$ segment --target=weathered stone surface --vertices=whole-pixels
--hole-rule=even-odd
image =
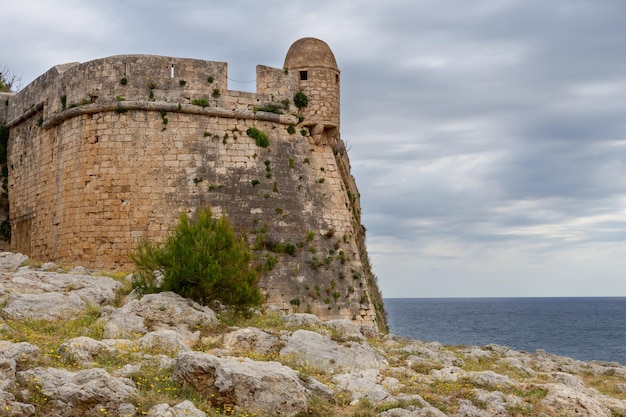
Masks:
[[[71,339],[65,342],[59,346],[58,352],[64,360],[73,361],[83,366],[91,365],[97,358],[105,359],[115,357],[125,353],[131,352],[135,346],[134,342],[124,339],[107,339],[99,341],[91,338],[82,336],[77,338]]]
[[[324,326],[333,329],[337,333],[341,334],[344,338],[352,338],[360,340],[366,340],[361,330],[361,325],[350,320],[342,319],[336,319],[324,322]]]
[[[188,384],[218,405],[236,405],[246,410],[260,414],[292,416],[307,408],[309,393],[295,371],[276,362],[260,362],[247,359],[222,358],[199,352],[190,352],[179,355],[176,361],[174,377],[180,382]]]
[[[202,411],[196,408],[191,401],[186,400],[174,406],[169,406],[171,405],[165,403],[156,405],[150,408],[147,413],[147,417],[206,417],[206,414]]]
[[[131,338],[158,330],[175,330],[182,336],[187,343],[196,343],[199,339],[198,328],[216,324],[217,320],[212,310],[193,301],[182,297],[172,292],[164,292],[155,294],[149,294],[139,299],[131,299],[122,307],[104,315],[102,319],[105,338]]]
[[[10,417],[33,416],[35,412],[34,406],[17,401],[12,393],[16,386],[16,374],[19,369],[27,365],[28,362],[37,359],[39,355],[39,350],[37,347],[25,342],[18,343],[14,343],[6,341],[0,341],[0,415]]]
[[[182,352],[190,351],[191,350],[181,335],[177,332],[173,330],[157,330],[159,331],[150,332],[140,338],[137,343],[140,348],[147,351],[160,354],[176,354]]]
[[[468,379],[472,381],[476,385],[483,387],[487,387],[497,389],[497,390],[510,388],[516,385],[508,376],[498,374],[492,371],[482,371],[480,372],[471,372],[467,373]]]
[[[574,415],[584,417],[612,417],[611,411],[591,396],[568,386],[561,384],[547,384],[543,386],[549,390],[548,395],[541,401],[543,405],[551,410],[558,415]]]
[[[223,338],[223,346],[222,348],[226,354],[230,354],[238,352],[252,352],[261,355],[267,354],[276,349],[278,341],[277,338],[256,328],[243,328],[225,334]]]
[[[41,294],[14,294],[9,297],[7,305],[3,310],[8,316],[14,319],[25,319],[30,318],[48,320],[67,319],[75,317],[86,309],[87,305],[77,294],[64,294],[56,292],[48,292]]]
[[[445,350],[442,344],[435,342],[427,343],[415,341],[400,349],[400,351],[409,353],[414,357],[425,359],[434,362],[441,363],[448,366],[464,366],[464,360]]]
[[[7,316],[16,319],[24,319],[29,318],[50,320],[71,318],[85,310],[89,307],[112,302],[115,297],[115,291],[123,284],[108,277],[102,276],[67,274],[52,272],[35,271],[28,268],[21,268],[17,273],[0,273],[0,297],[4,298],[6,305],[2,310]]]
[[[379,414],[379,417],[446,417],[446,414],[434,407],[428,406],[421,408],[413,406],[410,406],[405,409],[401,408],[396,408],[388,410]]]
[[[281,316],[281,320],[288,326],[297,327],[309,326],[314,327],[318,327],[322,325],[323,321],[319,319],[320,318],[313,314],[303,313],[294,313]]]
[[[306,330],[298,330],[289,337],[279,354],[282,359],[292,361],[307,366],[312,366],[330,370],[375,369],[380,369],[388,366],[388,362],[367,344],[355,342],[349,342],[345,344],[340,344],[332,340],[329,336],[325,336],[318,333]]]
[[[373,403],[377,404],[382,402],[395,400],[390,391],[398,387],[400,382],[396,379],[382,376],[377,369],[370,369],[366,370],[354,371],[350,373],[337,375],[333,377],[333,382],[336,386],[338,391],[347,391],[351,393],[354,403],[363,398]]]
[[[458,367],[447,367],[440,369],[435,369],[430,371],[430,375],[434,378],[438,380],[449,382],[455,382],[459,380],[459,378],[465,377],[468,373],[462,369]]]
[[[30,389],[30,395],[42,395],[47,398],[46,404],[58,417],[82,417],[86,415],[102,415],[102,409],[115,416],[120,416],[127,414],[131,409],[134,414],[134,406],[130,403],[132,398],[138,394],[133,382],[124,378],[114,378],[102,369],[97,368],[74,372],[52,368],[37,368],[17,373],[17,380],[21,385]]]
[[[22,264],[27,260],[28,260],[28,256],[24,255],[20,253],[4,252],[0,252],[0,272],[6,272],[13,271],[17,270],[20,266]]]

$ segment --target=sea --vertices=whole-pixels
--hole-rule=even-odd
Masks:
[[[446,345],[465,345],[484,346],[490,344],[503,345],[516,350],[533,353],[540,349],[550,353],[585,361],[598,360],[626,365],[626,297],[599,297],[577,298],[384,298],[391,333],[419,340],[440,342]]]

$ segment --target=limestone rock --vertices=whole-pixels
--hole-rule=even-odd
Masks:
[[[111,358],[118,356],[122,353],[126,353],[131,351],[135,345],[132,341],[124,339],[107,339],[99,341],[91,338],[82,336],[77,338],[71,339],[60,345],[58,351],[60,355],[64,360],[73,361],[81,365],[86,366],[91,364],[98,358]]]
[[[298,330],[291,335],[279,354],[281,359],[291,361],[306,366],[312,366],[333,371],[341,369],[345,370],[362,369],[380,369],[388,366],[388,361],[372,349],[370,345],[363,343],[351,342],[340,344],[334,341],[328,336],[306,330]]]
[[[14,395],[10,392],[15,389],[16,376],[17,372],[21,367],[26,366],[29,361],[34,360],[39,356],[39,349],[35,346],[24,342],[18,343],[14,343],[6,341],[0,341],[0,410],[3,416],[12,417],[30,416],[35,414],[35,410],[34,406],[16,401]]]
[[[187,343],[196,343],[199,339],[199,333],[196,329],[200,327],[214,325],[217,321],[214,312],[208,308],[172,292],[164,292],[155,294],[149,294],[140,299],[131,299],[125,305],[102,318],[104,326],[104,336],[108,338],[130,338],[145,334],[151,331],[162,330],[174,330],[180,333]]]
[[[519,397],[501,392],[502,391],[489,391],[478,389],[474,389],[473,392],[475,394],[477,402],[484,404],[482,408],[489,412],[490,416],[509,416],[509,409],[516,408],[524,408],[524,402]]]
[[[443,346],[439,343],[426,343],[415,341],[400,349],[401,351],[409,353],[413,356],[428,360],[434,362],[441,363],[448,366],[463,366],[464,363],[463,359],[459,358],[450,352],[445,350]]]
[[[487,387],[499,390],[509,388],[516,386],[515,382],[505,375],[498,374],[492,371],[483,371],[479,372],[471,372],[467,373],[468,378],[475,384],[482,387]]]
[[[206,414],[202,411],[196,408],[190,400],[186,400],[174,406],[165,403],[156,405],[150,408],[147,413],[147,417],[206,417]]]
[[[260,355],[267,354],[276,348],[278,340],[273,336],[256,328],[249,328],[239,329],[225,334],[223,338],[223,349],[227,354],[245,351],[253,352]]]
[[[337,375],[333,378],[333,382],[339,391],[347,391],[351,393],[354,403],[363,398],[373,403],[380,403],[395,400],[390,391],[398,387],[399,383],[397,379],[393,378],[384,378],[377,369],[369,369],[367,370],[354,371],[350,373]]]
[[[134,406],[130,403],[132,398],[138,394],[133,382],[129,379],[112,377],[102,369],[96,368],[74,372],[52,368],[37,368],[17,373],[17,380],[22,387],[29,387],[31,395],[42,395],[47,398],[46,407],[50,407],[55,416],[64,417],[81,417],[87,415],[102,415],[104,409],[111,415],[122,416],[130,411],[134,412]]]
[[[5,294],[6,306],[2,310],[10,317],[16,319],[24,319],[29,318],[49,320],[73,318],[91,305],[98,305],[112,302],[115,297],[115,291],[123,284],[108,277],[100,276],[65,274],[50,272],[34,271],[27,268],[10,274],[0,274],[0,294]]]
[[[313,314],[303,313],[294,313],[287,315],[281,316],[281,320],[285,323],[286,326],[295,327],[301,327],[305,326],[314,327],[320,327],[323,323],[317,316]]]
[[[27,256],[20,253],[0,252],[0,271],[5,272],[14,271],[18,269],[28,258]]]
[[[455,416],[464,417],[492,417],[495,416],[486,410],[481,409],[474,405],[471,401],[467,400],[460,400],[459,408]],[[505,417],[508,414],[504,414]]]
[[[47,320],[64,319],[75,317],[83,311],[87,306],[85,302],[76,294],[64,294],[56,292],[49,292],[41,294],[17,294],[10,296],[7,305],[3,310],[8,316],[14,319],[26,319],[30,318]]]
[[[361,325],[350,320],[344,319],[336,319],[324,322],[324,326],[328,327],[332,329],[336,332],[340,334],[345,338],[351,338],[361,340],[366,340],[361,330]]]
[[[430,375],[437,380],[448,382],[456,382],[459,378],[467,376],[467,372],[462,369],[458,367],[447,367],[440,369],[431,370]]]
[[[219,406],[231,405],[259,414],[274,415],[278,412],[286,416],[293,416],[299,412],[307,409],[309,393],[295,371],[276,362],[260,362],[247,359],[231,358],[220,358],[212,355],[199,352],[187,352],[177,356],[174,377],[179,382],[188,384]]]
[[[563,384],[547,384],[543,386],[549,390],[548,395],[541,401],[543,405],[551,410],[556,414],[561,415],[570,415],[596,417],[605,416],[610,417],[613,415],[609,409],[591,396]]]
[[[422,408],[411,406],[405,409],[401,408],[396,408],[388,410],[379,414],[379,417],[447,417],[443,412],[436,408],[431,406],[422,407]]]
[[[137,343],[139,347],[152,353],[165,354],[176,354],[182,352],[190,351],[191,350],[179,333],[173,330],[157,330],[159,331],[150,332],[139,339]]]

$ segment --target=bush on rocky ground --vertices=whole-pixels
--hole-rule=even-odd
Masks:
[[[258,285],[258,273],[251,264],[252,256],[245,240],[237,235],[228,219],[224,215],[217,219],[213,218],[210,207],[198,212],[196,221],[191,221],[186,213],[182,214],[175,230],[169,234],[163,243],[140,242],[131,258],[137,267],[134,278],[134,288],[143,294],[165,291],[171,291],[204,305],[208,305],[215,300],[243,311],[261,304],[262,296]]]

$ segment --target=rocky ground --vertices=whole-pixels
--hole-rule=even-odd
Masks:
[[[217,312],[169,292],[138,297],[130,292],[129,277],[92,272],[79,267],[69,270],[50,263],[39,265],[23,255],[0,252],[0,416],[141,416],[168,417],[197,416],[352,416],[359,417],[462,416],[626,416],[626,367],[616,363],[583,362],[539,351],[533,354],[493,345],[483,347],[447,346],[380,334],[375,329],[344,320],[321,322],[315,315],[260,312],[248,320]]]

